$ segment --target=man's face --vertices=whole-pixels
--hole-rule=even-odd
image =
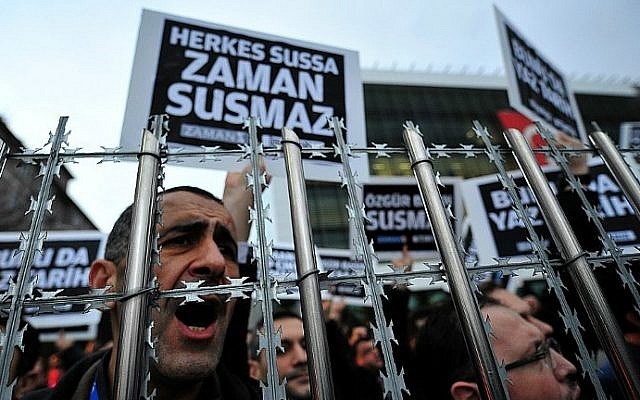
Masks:
[[[226,277],[237,277],[235,232],[231,216],[223,206],[212,200],[196,194],[181,191],[165,194],[162,202],[163,214],[163,225],[158,228],[161,251],[161,266],[156,266],[155,271],[160,289],[165,290],[183,287],[182,282],[205,281],[204,285],[210,286],[227,283]],[[218,364],[228,324],[233,308],[233,302],[227,302],[216,296],[206,296],[203,302],[181,304],[182,298],[160,299],[158,308],[153,310],[154,333],[159,340],[156,347],[158,358],[157,369],[162,376],[179,381],[187,381],[201,379],[212,374]]]
[[[306,346],[302,320],[292,317],[286,317],[275,320],[275,327],[280,326],[282,331],[281,340],[283,351],[277,353],[277,367],[280,379],[287,378],[286,389],[289,396],[298,399],[308,399],[311,395],[307,364]],[[260,358],[260,362],[262,371],[262,380],[266,379],[266,357],[263,351]]]
[[[580,390],[575,380],[576,368],[566,359],[554,350],[550,350],[550,357],[508,370],[509,381],[508,386],[510,398],[514,400],[562,400],[579,398]],[[535,326],[525,320],[515,312],[505,307],[491,305],[481,309],[490,320],[495,334],[494,348],[499,363],[503,360],[506,364],[529,357],[536,353],[545,339],[545,335]]]
[[[375,347],[373,340],[362,340],[357,342],[355,350],[355,361],[357,366],[374,371],[382,368],[384,364],[379,351],[377,347]]]

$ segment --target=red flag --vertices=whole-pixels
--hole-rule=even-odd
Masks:
[[[503,128],[508,129],[517,129],[524,135],[532,149],[537,149],[546,147],[546,141],[542,138],[533,122],[525,116],[513,110],[506,109],[495,112]],[[549,165],[548,157],[542,153],[534,153],[539,165],[544,166]]]

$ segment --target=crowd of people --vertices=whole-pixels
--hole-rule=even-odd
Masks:
[[[153,330],[157,360],[150,364],[149,396],[155,390],[155,399],[259,399],[269,371],[259,340],[262,322],[249,326],[250,300],[226,300],[216,295],[207,295],[200,302],[184,303],[179,298],[160,298],[152,309]],[[204,285],[215,286],[239,276],[256,277],[251,262],[238,262],[238,242],[248,239],[248,214],[251,198],[243,183],[243,173],[228,175],[223,201],[202,189],[186,186],[169,189],[162,193],[163,224],[158,226],[161,264],[153,267],[160,290],[183,287],[183,282],[204,281]],[[504,365],[508,377],[506,384],[511,399],[576,399],[590,390],[577,372],[574,358],[560,351],[554,336],[562,336],[563,325],[537,317],[549,311],[543,298],[521,298],[493,281],[484,285],[478,297],[480,312],[490,321],[492,345],[498,361]],[[393,320],[396,342],[393,346],[394,358],[407,383],[406,399],[479,399],[482,390],[467,350],[458,315],[449,299],[409,310],[411,292],[400,287],[388,287],[385,314]],[[117,364],[120,325],[128,323],[127,316],[118,314],[119,302],[114,302],[106,315],[111,321],[111,340],[103,340],[97,348],[75,357],[74,365],[64,365],[59,377],[50,382],[41,378],[48,376],[44,364],[29,359],[27,351],[13,357],[22,361],[12,375],[18,378],[14,397],[29,400],[48,399],[111,400]],[[324,314],[332,371],[335,399],[381,399],[386,396],[380,372],[386,367],[368,318],[360,318],[340,300],[326,301]],[[300,310],[294,307],[282,307],[274,313],[274,321],[283,342],[276,355],[279,378],[284,382],[288,399],[310,399],[311,391],[304,331]],[[118,292],[123,290],[131,221],[131,205],[120,216],[109,235],[104,259],[93,261],[90,274],[90,286]],[[637,315],[624,313],[635,329],[627,332],[631,344],[639,337]],[[413,261],[406,247],[401,258],[394,265],[411,267]],[[60,354],[75,347],[61,344]],[[49,386],[35,391],[30,389]]]

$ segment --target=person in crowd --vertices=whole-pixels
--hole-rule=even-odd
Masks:
[[[156,399],[198,399],[202,398],[239,399],[251,399],[254,392],[239,378],[230,372],[220,362],[226,331],[232,316],[234,303],[216,295],[202,296],[203,302],[181,304],[182,298],[160,298],[152,311],[153,333],[157,338],[156,349],[157,361],[150,363],[150,387],[156,390]],[[184,186],[165,190],[162,195],[163,223],[157,227],[158,243],[161,247],[161,266],[153,266],[160,291],[183,287],[183,282],[204,281],[205,285],[213,286],[227,283],[229,277],[239,277],[236,228],[232,214],[217,197],[199,188]],[[96,353],[76,364],[51,392],[35,392],[29,399],[110,399],[117,361],[119,325],[127,321],[118,319],[118,303],[110,305],[114,339],[113,350]],[[95,288],[109,287],[113,291],[122,292],[133,206],[129,206],[117,220],[108,238],[104,259],[93,261],[90,271],[90,285]],[[245,207],[247,202],[232,203],[232,207]]]
[[[554,348],[554,341],[516,312],[504,306],[488,300],[480,299],[481,312],[491,322],[493,346],[498,362],[504,362],[508,378],[506,383],[510,398],[514,400],[540,399],[553,400],[579,399],[580,389],[576,379],[576,368]],[[432,310],[425,325],[418,336],[413,366],[410,390],[414,399],[480,399],[480,392],[478,379],[467,351],[459,320],[451,302],[447,302]]]
[[[616,270],[611,266],[599,269],[596,273],[599,282],[606,296],[607,300],[624,336],[626,342],[629,355],[636,365],[640,366],[640,318],[635,308],[635,302],[631,294],[628,290],[620,290],[620,280]],[[613,399],[624,398],[622,387],[616,376],[613,366],[605,356],[601,357],[598,373],[603,386],[606,393]],[[631,272],[637,282],[640,279],[637,261],[631,264]]]
[[[373,340],[369,338],[361,338],[353,345],[354,359],[354,363],[357,367],[377,373],[384,365],[379,349],[375,345]]]
[[[353,348],[358,341],[365,339],[369,337],[369,328],[363,325],[355,325],[348,328],[347,333],[347,338],[349,346]]]
[[[554,330],[551,325],[535,317],[534,314],[535,308],[532,302],[524,299],[506,289],[491,283],[485,285],[481,288],[481,292],[487,297],[504,306],[511,309],[520,315],[524,319],[535,326],[542,331],[545,336],[549,336],[553,335]]]
[[[377,399],[382,398],[382,389],[379,377],[379,370],[368,370],[355,365],[353,355],[353,347],[360,339],[371,339],[370,329],[363,325],[363,321],[350,314],[343,299],[335,297],[326,303],[325,312],[326,329],[330,355],[335,397],[338,400],[360,400]]]
[[[46,387],[47,379],[46,375],[47,371],[46,361],[44,357],[38,355],[32,367],[22,375],[18,377],[12,396],[12,400],[20,400],[28,393]]]
[[[63,371],[69,370],[74,364],[85,356],[84,348],[76,343],[65,334],[64,330],[60,330],[58,333],[58,337],[54,343],[57,353],[56,354],[60,362],[60,366]]]
[[[281,340],[282,348],[278,349],[276,362],[280,380],[286,379],[285,388],[288,399],[299,400],[311,398],[311,394],[305,339],[302,319],[298,314],[287,311],[279,311],[274,314],[273,319],[276,330],[281,329]],[[259,338],[258,333],[264,327],[260,323],[250,337],[249,372],[250,378],[266,382],[268,370],[265,352],[259,350]]]

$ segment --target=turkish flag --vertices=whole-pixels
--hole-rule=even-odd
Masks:
[[[533,122],[525,116],[516,111],[508,109],[496,111],[496,114],[503,128],[508,129],[517,129],[524,135],[532,149],[538,149],[546,147],[547,145],[546,141],[542,138]],[[544,166],[549,165],[549,160],[546,154],[542,153],[534,153],[535,156],[539,165]]]

